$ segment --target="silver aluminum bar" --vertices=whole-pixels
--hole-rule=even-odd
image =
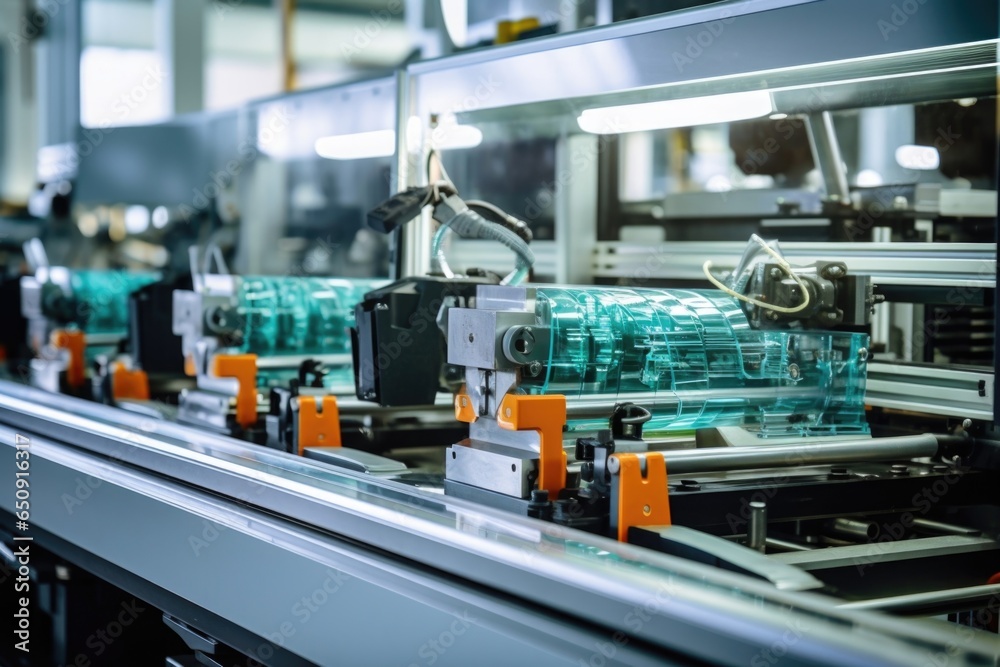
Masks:
[[[944,439],[935,435],[922,434],[916,435],[798,445],[774,445],[710,448],[662,452],[669,474],[722,471],[776,467],[792,467],[865,461],[881,461],[933,456],[937,454],[942,441],[958,444],[962,439]],[[609,470],[616,474],[620,465],[613,455],[609,460]],[[639,453],[640,458],[645,458],[645,454]]]

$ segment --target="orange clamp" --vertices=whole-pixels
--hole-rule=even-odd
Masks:
[[[549,498],[555,500],[566,485],[567,457],[563,447],[562,434],[567,415],[566,398],[562,395],[534,396],[509,394],[502,400],[496,421],[503,428],[509,430],[537,430],[540,439],[538,488],[549,492]]]
[[[85,381],[85,353],[86,343],[85,334],[78,330],[64,330],[60,329],[52,332],[51,337],[51,342],[54,347],[69,350],[69,362],[66,371],[68,385],[74,389],[82,386]]]
[[[639,456],[633,453],[622,453],[614,455],[620,463],[617,505],[617,537],[619,541],[626,542],[628,538],[628,531],[631,526],[670,525],[671,521],[667,482],[667,473],[663,453],[649,451],[646,455],[646,476],[643,476]]]
[[[322,400],[322,411],[319,411],[315,396],[298,396],[299,409],[298,414],[298,454],[303,455],[305,447],[340,447],[342,443],[339,419],[339,412],[336,396],[324,396]]]
[[[454,400],[455,416],[456,420],[465,423],[471,423],[475,422],[478,416],[476,410],[473,405],[473,401],[463,389],[456,395]]]
[[[128,369],[122,362],[118,362],[113,365],[111,377],[111,392],[114,400],[128,399],[149,400],[150,396],[148,376],[142,369]]]
[[[221,354],[213,357],[213,374],[217,377],[236,377],[239,386],[236,401],[236,422],[243,427],[249,427],[257,422],[257,393],[256,380],[257,368],[256,364],[257,356],[253,354],[227,355]]]

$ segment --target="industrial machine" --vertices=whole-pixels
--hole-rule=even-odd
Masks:
[[[50,664],[136,660],[129,636],[167,664],[459,664],[998,665],[1000,574],[1000,443],[995,378],[998,7],[964,0],[944,5],[865,0],[729,2],[408,65],[394,80],[394,127],[373,128],[365,111],[339,129],[335,114],[293,116],[291,140],[274,142],[238,179],[248,218],[265,219],[261,184],[278,182],[287,227],[316,228],[317,193],[337,191],[302,149],[382,175],[369,153],[342,150],[392,136],[392,188],[371,202],[367,225],[334,244],[330,257],[349,257],[358,247],[391,248],[391,278],[372,277],[377,253],[343,265],[347,278],[226,268],[194,257],[191,286],[171,291],[171,326],[194,384],[179,393],[177,407],[134,398],[115,406],[0,380],[0,474],[30,473],[30,499],[0,513],[3,563],[30,537],[32,614],[45,619]],[[137,608],[134,632],[96,650],[86,642],[123,611]],[[298,99],[292,96],[254,105],[252,127]],[[274,246],[306,258],[314,241],[304,233]],[[351,83],[342,94],[366,110],[374,89]],[[270,259],[266,242],[253,238],[236,255]]]
[[[62,390],[89,398],[101,392],[102,378],[107,378],[117,396],[138,395],[148,399],[148,383],[128,359],[119,359],[120,346],[126,338],[129,326],[129,296],[133,291],[159,280],[159,275],[152,272],[81,270],[49,265],[39,242],[35,238],[29,245],[29,255],[35,255],[36,275],[21,277],[21,315],[26,321],[30,348],[36,355],[30,362],[28,375],[32,384],[57,392]]]

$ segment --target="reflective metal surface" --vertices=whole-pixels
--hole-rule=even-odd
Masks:
[[[618,628],[628,613],[655,600],[655,614],[631,635],[664,648],[683,651],[701,659],[725,664],[746,664],[760,647],[779,640],[787,624],[808,610],[812,630],[788,651],[790,662],[854,664],[911,664],[917,654],[908,643],[947,642],[947,633],[920,632],[886,618],[846,615],[827,601],[806,596],[790,596],[747,579],[566,528],[493,511],[460,500],[431,495],[365,476],[337,470],[303,459],[89,403],[40,392],[11,383],[0,383],[0,421],[28,433],[45,433],[48,437],[108,457],[111,467],[133,466],[232,498],[245,497],[250,491],[252,505],[311,526],[433,567],[455,572],[480,584],[575,617],[585,609],[589,622]],[[844,641],[849,627],[883,634],[875,643]],[[963,655],[984,650],[974,641]],[[732,620],[720,626],[721,615]]]

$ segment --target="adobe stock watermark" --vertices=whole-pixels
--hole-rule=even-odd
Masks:
[[[471,616],[468,610],[463,610],[451,623],[436,636],[423,643],[417,650],[417,654],[421,662],[412,662],[408,667],[419,667],[424,666],[429,667],[436,664],[460,639],[469,629],[476,619]]]
[[[770,667],[778,663],[802,638],[811,629],[801,616],[800,616],[786,621],[785,628],[780,637],[761,650],[751,658],[750,667]]]
[[[247,667],[262,667],[274,657],[277,648],[283,647],[288,640],[296,635],[343,587],[351,578],[346,572],[327,568],[323,581],[310,592],[304,595],[291,606],[288,618],[280,623],[274,631],[264,636],[267,641],[261,643],[252,651],[246,663]]]
[[[888,544],[897,542],[905,537],[917,518],[928,514],[941,502],[954,486],[963,479],[962,474],[946,474],[935,478],[922,488],[920,492],[914,494],[910,500],[910,504],[916,510],[904,512],[895,521],[882,523],[879,536],[868,544],[864,554],[856,557],[852,560],[859,577],[864,576],[868,568],[879,563],[892,548]]]
[[[905,196],[912,188],[901,184],[905,182],[918,183],[926,172],[907,168],[906,175],[899,183],[876,189],[875,194],[875,200],[862,207],[856,220],[846,231],[848,240],[855,241],[868,232],[884,217],[887,212],[895,209],[895,201],[897,197]],[[962,137],[960,133],[953,130],[952,126],[938,127],[934,139],[931,143],[941,156],[951,149]]]
[[[585,150],[574,151],[570,159],[570,165],[563,168],[558,171],[551,182],[542,182],[538,192],[532,197],[525,197],[522,218],[526,221],[534,221],[555,205],[557,193],[563,188],[568,187],[574,179],[575,175],[593,163],[604,151],[617,135],[628,132],[628,123],[619,118],[613,118],[606,121],[594,144]]]
[[[147,608],[141,605],[139,600],[134,598],[128,602],[122,602],[117,612],[113,618],[90,634],[85,641],[85,647],[90,650],[77,654],[71,662],[67,663],[67,667],[89,667],[95,664],[104,664],[103,660],[99,660],[127,631]]]
[[[96,490],[103,486],[105,480],[90,475],[75,477],[75,486],[72,492],[64,492],[60,497],[68,515],[72,515],[91,498]],[[124,451],[116,451],[111,454],[108,461],[105,465],[108,470],[114,465],[123,461]]]
[[[17,29],[8,32],[7,36],[10,47],[15,54],[19,54],[21,48],[40,36],[53,18],[66,6],[75,0],[36,0],[34,10],[25,13],[17,23]]]
[[[827,93],[821,88],[815,88],[810,91],[810,96],[805,108],[801,114],[780,119],[774,125],[774,130],[778,133],[779,137],[772,136],[767,138],[758,146],[748,149],[744,154],[744,158],[740,165],[741,171],[747,176],[755,176],[783,146],[801,131],[806,129],[806,121],[804,117],[824,110],[829,107],[830,99]]]
[[[82,139],[71,145],[73,150],[68,150],[57,164],[59,173],[76,171],[82,159],[89,156],[102,145],[104,140],[126,121],[150,96],[156,90],[161,87],[168,74],[160,66],[156,65],[147,67],[138,83],[117,98],[112,105],[113,117],[105,117],[95,126],[81,128]]]
[[[630,643],[631,639],[630,631],[633,635],[642,631],[677,594],[677,585],[672,577],[658,582],[656,589],[650,597],[627,612],[621,621],[624,628],[613,633],[607,641],[598,641],[594,643],[594,652],[585,660],[581,658],[577,662],[582,667],[605,667],[611,664],[617,664],[619,652]]]
[[[264,127],[259,128],[257,134],[244,137],[236,147],[236,154],[221,169],[209,173],[205,184],[199,188],[192,189],[192,198],[189,204],[181,205],[178,210],[178,216],[187,223],[207,209],[212,201],[233,184],[235,180],[267,147],[271,145],[288,129],[295,117],[287,106],[283,105],[269,115]]]
[[[354,29],[350,43],[342,43],[340,47],[341,53],[345,60],[349,63],[372,44],[394,20],[402,15],[405,6],[402,0],[389,0],[384,8],[369,10],[370,18],[360,27]]]
[[[718,19],[704,23],[702,29],[693,35],[689,35],[682,49],[673,51],[671,57],[678,72],[683,72],[685,68],[691,65],[716,43],[716,42],[724,33],[726,26],[731,25],[736,19],[730,10],[723,10]]]
[[[887,18],[880,19],[875,23],[885,41],[889,41],[893,33],[897,32],[903,28],[913,16],[917,14],[921,7],[926,4],[929,0],[904,0],[900,3],[891,5],[891,11]]]
[[[211,4],[215,14],[221,18],[225,18],[227,14],[242,6],[245,0],[213,0]]]

